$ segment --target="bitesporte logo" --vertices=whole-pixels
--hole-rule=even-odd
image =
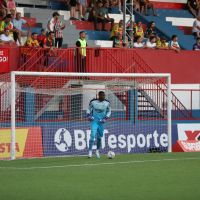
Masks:
[[[54,143],[57,149],[62,152],[65,152],[69,150],[69,146],[70,148],[72,144],[72,139],[71,135],[68,130],[64,129],[65,128],[61,128],[57,130],[54,137]]]

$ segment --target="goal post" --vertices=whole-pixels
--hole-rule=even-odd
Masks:
[[[105,137],[102,143],[103,149],[103,153],[111,149],[120,153],[130,153],[139,152],[143,153],[157,151],[172,152],[171,119],[171,78],[170,74],[149,73],[128,73],[124,74],[114,73],[75,73],[43,72],[32,72],[12,71],[11,76],[11,143],[10,159],[25,157],[61,156],[70,155],[85,155],[87,150],[90,131],[90,126],[85,116],[86,109],[91,99],[96,97],[99,91],[103,90],[106,94],[106,98],[111,102],[112,113],[111,117],[105,125]],[[16,154],[17,149],[16,144],[20,143],[23,148],[23,153]],[[18,129],[21,129],[25,142],[23,143]],[[167,137],[164,134],[166,131]]]

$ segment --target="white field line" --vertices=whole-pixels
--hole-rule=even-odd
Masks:
[[[23,167],[0,167],[0,169],[18,170],[28,170],[45,169],[61,168],[78,167],[90,167],[97,166],[114,165],[132,164],[141,163],[155,162],[172,161],[178,161],[195,160],[200,160],[200,156],[199,158],[193,157],[190,157],[186,158],[172,158],[164,159],[146,160],[135,160],[129,161],[113,162],[95,163],[76,164],[65,165],[43,166]]]

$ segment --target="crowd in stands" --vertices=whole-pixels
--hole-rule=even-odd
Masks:
[[[181,49],[178,42],[178,38],[175,34],[171,37],[171,41],[167,41],[164,37],[159,35],[156,30],[156,25],[153,21],[145,28],[142,22],[134,22],[125,27],[131,31],[132,38],[127,37],[123,38],[124,28],[123,20],[120,20],[119,23],[115,23],[113,18],[109,17],[110,10],[114,7],[121,9],[123,1],[119,0],[89,0],[89,4],[87,0],[63,0],[70,5],[70,10],[71,20],[77,20],[76,12],[79,11],[80,20],[87,20],[92,22],[96,31],[106,31],[106,24],[110,24],[110,38],[113,42],[113,47],[118,48],[138,48],[161,49],[171,49],[177,52]],[[63,41],[63,30],[65,29],[65,25],[62,21],[58,12],[54,12],[51,19],[48,22],[47,29],[42,29],[39,35],[34,32],[30,33],[30,25],[21,17],[21,13],[17,12],[15,2],[14,0],[0,0],[0,44],[7,44],[14,45],[12,44],[23,45],[21,39],[24,35],[27,39],[24,45],[30,47],[54,48],[53,47],[61,48]],[[198,0],[188,0],[188,7],[193,9],[196,19],[193,26],[193,33],[196,38],[196,42],[193,47],[194,50],[200,50],[199,40],[200,42],[200,27],[199,4],[195,3]],[[153,15],[157,16],[157,14],[152,3],[148,0],[134,0],[134,9],[146,15],[147,15],[147,9],[152,9]],[[25,24],[27,27],[26,31],[22,30]],[[88,17],[85,16],[88,11]],[[194,4],[197,5],[195,8]]]
[[[133,34],[133,39],[132,37],[133,44],[134,45],[130,46],[130,40],[126,37],[124,41],[122,36],[123,34],[123,23],[122,19],[119,23],[114,26],[111,32],[110,39],[114,40],[113,41],[113,47],[118,48],[126,47],[135,48],[140,48],[159,49],[171,49],[177,51],[175,52],[179,52],[181,48],[180,47],[178,41],[178,37],[175,35],[172,36],[171,41],[167,42],[165,37],[160,37],[159,36],[155,29],[156,25],[154,21],[150,22],[150,23],[146,29],[147,30],[144,30],[142,22],[134,23],[133,24],[133,30],[132,28]]]

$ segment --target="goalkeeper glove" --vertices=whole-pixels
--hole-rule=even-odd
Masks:
[[[103,117],[105,118],[101,119],[100,120],[101,123],[105,123],[107,121],[108,117]]]
[[[87,117],[89,121],[93,121],[94,119],[94,117],[92,115],[88,114]]]

